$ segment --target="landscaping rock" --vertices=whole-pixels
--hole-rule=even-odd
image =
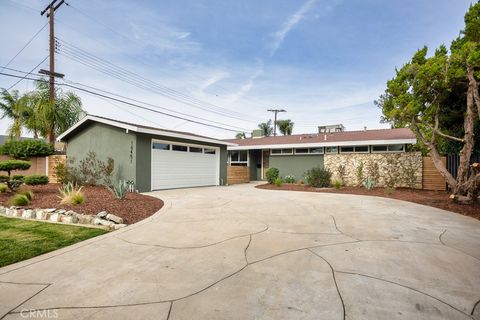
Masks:
[[[78,222],[78,218],[77,217],[72,215],[68,216],[66,215],[62,215],[61,218],[61,222],[65,223],[69,223],[71,224],[76,223]]]
[[[94,223],[96,225],[100,225],[110,227],[108,228],[113,228],[115,225],[116,224],[110,221],[99,218],[95,218]]]
[[[127,224],[115,224],[113,227],[114,230],[117,230],[123,228],[127,226]]]
[[[45,209],[45,212],[50,213],[52,213],[56,211],[56,209],[54,208],[48,208],[50,209]]]
[[[8,209],[2,206],[0,208],[0,214],[6,214],[6,211]]]
[[[117,216],[112,214],[107,214],[106,219],[114,222],[117,224],[123,224],[123,218]]]
[[[66,210],[65,215],[69,216],[76,215],[76,213],[74,211],[70,210],[68,211],[67,212]]]
[[[90,215],[77,214],[76,216],[78,220],[78,223],[83,224],[94,224],[94,217]]]
[[[28,210],[24,210],[22,214],[22,218],[29,219],[35,219],[36,217],[36,215],[34,211],[30,209],[26,209]]]
[[[18,217],[22,217],[23,213],[24,210],[22,209],[15,209],[15,216]]]
[[[63,209],[59,209],[54,212],[60,214],[65,214],[66,212],[67,211]]]
[[[99,218],[104,218],[109,214],[105,211],[102,211],[96,214],[98,215],[95,215]]]
[[[40,209],[36,211],[36,219],[41,220],[46,220],[46,217],[47,213],[43,210]]]
[[[50,221],[56,222],[60,222],[61,220],[61,215],[57,213],[53,213],[49,218]]]
[[[14,210],[16,209],[6,208],[6,210],[5,214],[10,216],[14,216],[16,214],[16,210]]]

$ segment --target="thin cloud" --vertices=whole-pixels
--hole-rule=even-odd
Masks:
[[[302,20],[307,12],[309,11],[312,6],[318,0],[307,0],[295,13],[288,17],[288,18],[284,23],[282,27],[273,35],[274,39],[270,53],[271,58],[279,48],[283,42],[288,33],[292,30],[292,28]]]

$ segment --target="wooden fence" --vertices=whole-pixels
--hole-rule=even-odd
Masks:
[[[446,191],[446,182],[443,176],[439,172],[436,168],[433,161],[430,157],[423,157],[422,181],[423,189],[427,190],[431,190]],[[442,162],[446,164],[446,158],[442,156]]]
[[[59,163],[66,163],[66,155],[52,155],[47,157],[33,157],[28,160],[31,164],[31,167],[27,170],[20,170],[12,171],[12,175],[30,175],[34,174],[47,175],[51,183],[57,183],[57,180],[54,171],[55,166]],[[0,161],[12,159],[8,156],[0,155]],[[0,172],[0,174],[6,174],[6,172]]]
[[[246,166],[233,166],[229,165],[228,167],[227,165],[227,184],[230,185],[244,183],[248,183],[250,180],[250,170],[249,172],[250,167]]]

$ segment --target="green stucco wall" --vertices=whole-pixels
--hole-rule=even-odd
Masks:
[[[118,128],[98,123],[93,123],[81,130],[67,141],[67,157],[75,159],[76,163],[86,158],[88,152],[92,151],[96,153],[97,160],[106,161],[108,157],[114,158],[114,172],[113,176],[114,180],[120,179],[131,180],[135,181],[136,169],[136,138],[134,134],[128,133],[123,129]]]
[[[287,175],[294,175],[297,180],[304,179],[304,172],[312,168],[319,166],[323,167],[324,158],[323,155],[284,155],[286,156],[279,155],[269,156],[269,166],[270,168],[274,167],[279,169],[281,178]]]

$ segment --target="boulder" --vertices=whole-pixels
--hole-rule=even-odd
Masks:
[[[48,209],[44,209],[46,213],[52,213],[56,211],[56,209],[54,208],[50,208]]]
[[[71,210],[69,210],[65,212],[65,215],[70,216],[77,214],[73,211]]]
[[[113,226],[114,230],[117,230],[123,228],[127,226],[127,224],[116,224]]]
[[[56,222],[60,222],[61,220],[61,215],[57,213],[53,213],[49,218],[50,221]]]
[[[16,211],[15,209],[7,208],[6,207],[6,211],[5,214],[11,216],[12,216],[16,215]]]
[[[18,217],[22,217],[23,215],[23,211],[25,210],[21,209],[15,209],[15,216]]]
[[[67,211],[63,209],[59,209],[54,212],[60,214],[65,214],[66,212]]]
[[[109,214],[105,211],[102,211],[96,214],[98,215],[95,215],[99,218],[104,218]]]
[[[37,211],[36,209],[36,219],[41,220],[46,220],[47,213],[43,210],[42,209],[38,209]]]
[[[34,211],[30,209],[28,209],[23,211],[22,218],[29,219],[35,219],[36,217],[36,215]]]
[[[76,216],[72,215],[66,216],[68,215],[64,215],[62,216],[61,217],[61,222],[65,223],[69,223],[71,224],[76,223],[78,222],[78,218]]]
[[[114,222],[117,224],[123,224],[123,218],[117,216],[112,214],[107,214],[106,219]]]
[[[6,211],[8,209],[2,206],[0,206],[0,214],[6,214]]]
[[[94,224],[94,217],[90,215],[76,214],[77,219],[79,224]]]
[[[113,228],[115,224],[116,223],[114,223],[110,221],[99,218],[95,218],[94,223],[94,225],[100,225],[110,227],[108,228]]]

